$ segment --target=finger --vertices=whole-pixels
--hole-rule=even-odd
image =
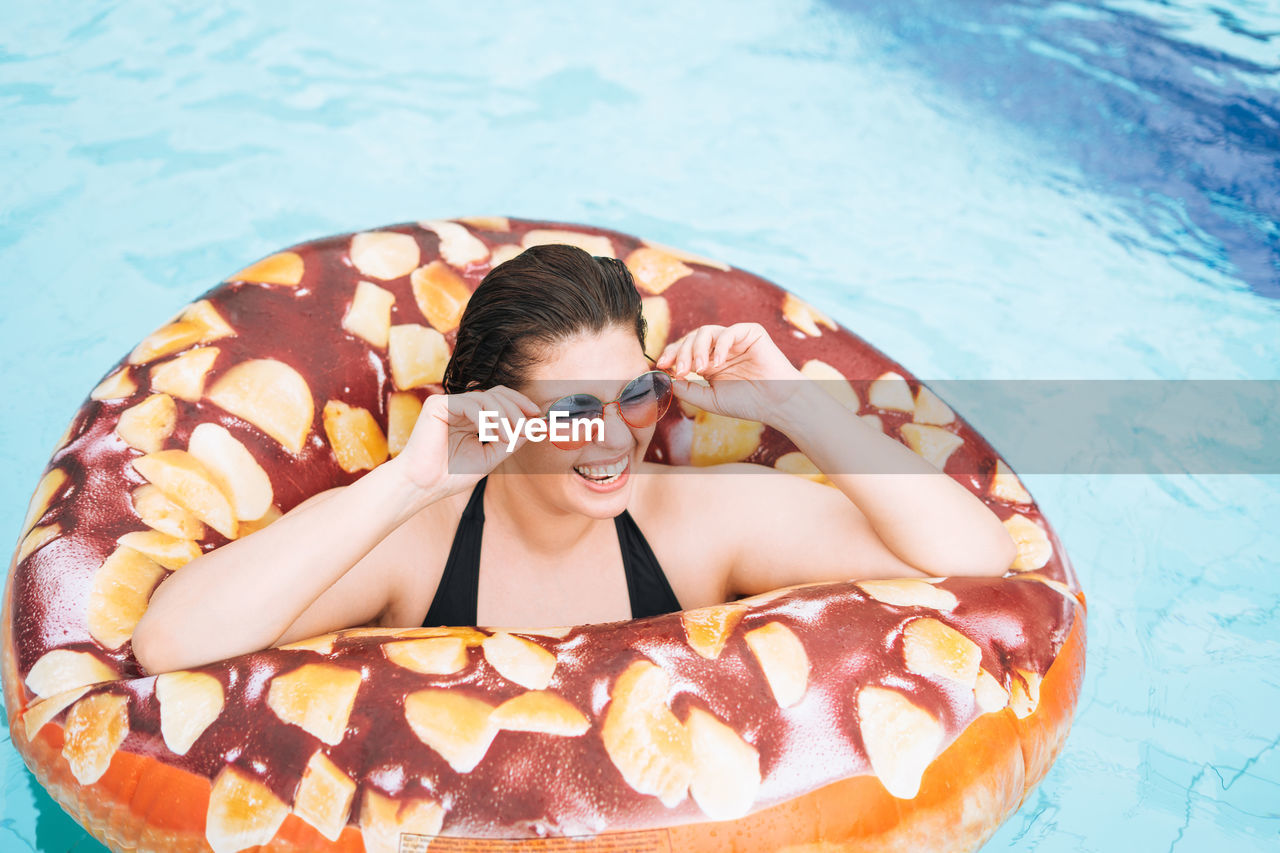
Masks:
[[[750,346],[767,334],[761,324],[754,322],[743,322],[745,323],[735,324],[741,327],[742,333],[738,336],[738,340],[745,346]]]
[[[736,324],[729,327],[717,337],[711,356],[711,365],[717,367],[723,364],[730,353],[735,342],[740,332],[739,326]]]
[[[526,417],[534,417],[541,414],[541,410],[533,400],[521,392],[507,386],[499,385],[489,390],[513,402]]]
[[[519,447],[525,434],[522,421],[529,417],[515,400],[505,397],[497,397],[498,401],[502,408],[503,415],[511,424],[513,429],[518,429],[521,440],[514,445],[513,450]]]
[[[481,413],[485,408],[484,398],[472,390],[464,394],[454,394],[449,399],[449,425],[455,429],[460,429],[464,432],[474,434],[479,439],[480,430],[495,427],[491,420],[481,424]]]
[[[504,393],[494,389],[488,398],[487,404],[497,411],[500,417],[508,423],[511,429],[519,429],[523,421],[537,416],[536,412],[532,411],[532,405],[527,408],[511,393]]]
[[[683,376],[692,369],[692,350],[695,333],[691,333],[681,340],[675,361],[674,371],[676,376]]]
[[[697,330],[692,341],[690,353],[693,370],[700,372],[705,369],[708,363],[710,348],[718,334],[724,330],[724,326],[712,325],[704,325]]]
[[[681,378],[675,378],[673,382],[673,390],[678,399],[690,403],[698,408],[714,412],[716,408],[714,392],[709,386]]]
[[[665,368],[673,365],[681,345],[689,335],[687,334],[667,344],[662,353],[656,361],[657,366]]]
[[[444,397],[445,408],[443,418],[447,433],[447,450],[450,468],[453,473],[459,473],[454,465],[464,447],[474,441],[482,450],[490,445],[482,437],[482,428],[479,422],[479,402],[471,395],[456,394]]]
[[[523,444],[525,432],[518,428],[523,419],[522,413],[514,403],[488,391],[462,394],[456,406],[459,416],[452,444],[454,453],[474,441],[483,461],[483,473],[489,471],[506,457],[509,449],[513,452]],[[511,434],[512,429],[517,430],[514,443]]]
[[[478,424],[479,411],[483,403],[476,397],[476,392],[468,392],[463,394],[450,395],[447,400],[448,406],[449,420],[452,425],[461,427],[470,424]]]
[[[735,324],[729,328],[734,332],[733,337],[724,354],[723,363],[727,365],[739,361],[741,357],[748,353],[758,340],[766,334],[762,326],[757,323],[746,322]]]
[[[509,441],[510,431],[515,430],[522,436],[524,431],[520,428],[525,417],[523,412],[517,404],[505,394],[494,393],[492,389],[485,393],[484,404],[491,411],[495,412],[498,418],[506,422],[506,427],[500,427],[503,442]]]
[[[487,391],[476,391],[457,396],[456,410],[458,417],[454,425],[469,434],[473,435],[479,440],[482,431],[491,437],[496,436],[496,441],[505,443],[507,434],[499,421],[503,419],[511,421],[511,414]],[[487,445],[489,441],[481,441],[481,445]]]

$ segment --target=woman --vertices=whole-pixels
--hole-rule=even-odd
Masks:
[[[758,324],[704,325],[667,346],[654,366],[644,356],[641,299],[624,264],[565,245],[536,246],[492,270],[472,296],[462,318],[442,394],[428,397],[404,451],[354,483],[315,495],[258,532],[201,556],[160,585],[133,636],[134,655],[150,673],[185,668],[361,624],[400,627],[437,624],[540,627],[621,620],[699,607],[796,583],[876,577],[1004,574],[1016,552],[1004,527],[979,499],[914,453],[870,426],[794,368]],[[678,398],[713,413],[763,422],[787,435],[829,478],[835,488],[747,463],[679,470],[642,461],[670,386]],[[567,408],[603,416],[604,432],[589,443],[514,441],[480,441],[481,411],[497,413],[511,424]],[[682,470],[726,476],[650,476]]]

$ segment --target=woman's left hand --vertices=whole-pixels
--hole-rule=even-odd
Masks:
[[[657,361],[657,366],[668,370],[674,377],[674,391],[680,399],[707,411],[725,416],[771,423],[800,386],[802,375],[779,349],[760,324],[743,322],[728,326],[710,325],[700,326],[667,346]],[[688,372],[694,372],[710,384],[704,385],[685,379]]]

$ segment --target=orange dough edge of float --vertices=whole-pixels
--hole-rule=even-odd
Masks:
[[[234,765],[253,789],[269,794],[286,813],[275,832],[240,850],[366,850],[366,840],[358,821],[351,821],[365,792],[377,792],[388,802],[427,797],[422,787],[448,805],[442,835],[475,840],[469,851],[537,851],[546,848],[534,835],[557,835],[556,826],[576,826],[585,819],[603,821],[602,840],[616,833],[658,833],[662,848],[678,851],[781,851],[820,853],[842,850],[972,849],[988,838],[1050,768],[1068,734],[1083,675],[1085,648],[1085,601],[1055,534],[1018,481],[981,437],[921,386],[913,401],[900,366],[783,289],[745,272],[601,228],[487,217],[400,225],[355,235],[341,235],[291,248],[251,266],[200,298],[150,337],[108,375],[80,410],[52,462],[62,473],[41,482],[42,501],[27,526],[39,528],[25,554],[14,554],[1,612],[4,696],[13,743],[38,779],[57,801],[96,837],[117,850],[210,850],[206,821],[217,771]],[[730,622],[718,639],[695,638],[679,615],[655,618],[634,629],[631,622],[573,628],[573,641],[532,643],[552,650],[552,668],[559,666],[553,697],[591,720],[585,732],[555,741],[558,732],[497,724],[504,740],[481,749],[479,768],[466,767],[470,753],[431,741],[440,728],[414,729],[418,740],[405,741],[408,692],[427,682],[392,667],[383,654],[384,644],[404,637],[339,635],[339,646],[319,653],[272,650],[199,668],[221,674],[223,705],[196,735],[197,750],[173,754],[159,737],[159,693],[144,679],[133,679],[127,648],[129,610],[108,610],[91,597],[88,627],[74,623],[81,615],[56,596],[45,602],[52,577],[64,596],[96,578],[102,555],[116,555],[119,529],[136,537],[126,542],[145,550],[158,563],[190,559],[197,534],[183,548],[164,550],[146,526],[136,534],[126,529],[146,513],[127,497],[108,492],[106,506],[84,513],[84,506],[103,495],[103,474],[119,477],[111,465],[124,465],[124,492],[138,488],[139,480],[130,469],[138,454],[163,450],[183,463],[173,471],[189,480],[164,482],[145,476],[179,504],[190,479],[205,470],[183,447],[188,440],[195,456],[238,443],[250,466],[264,465],[275,478],[275,516],[314,489],[351,481],[386,457],[388,441],[394,444],[393,404],[430,391],[436,363],[468,294],[487,269],[478,257],[495,264],[521,246],[573,241],[595,254],[615,254],[633,269],[648,312],[655,302],[651,328],[672,339],[698,323],[725,321],[716,314],[731,303],[750,320],[761,318],[787,354],[812,378],[848,380],[839,398],[870,411],[876,426],[926,456],[942,451],[941,468],[954,450],[949,472],[992,505],[1021,546],[1013,571],[1044,570],[967,586],[962,578],[925,591],[953,602],[939,608],[935,601],[891,601],[858,589],[851,597],[849,584],[828,584],[822,591],[798,589],[771,603],[764,600]],[[614,689],[636,681],[618,676],[640,661],[659,662],[672,678],[672,689],[659,712],[692,737],[695,710],[702,726],[719,724],[751,748],[766,779],[751,796],[754,810],[733,820],[714,820],[693,787],[667,804],[672,792],[644,791],[652,771],[618,763],[606,734],[608,709],[631,701]],[[869,756],[877,724],[848,690],[874,685],[905,699],[941,732],[948,727],[953,738],[923,770],[918,792],[910,799],[896,799],[862,761]],[[684,412],[685,434],[669,424],[654,437],[660,461],[749,461],[812,477],[784,437],[767,429],[739,430],[725,419],[699,420]],[[351,717],[347,730],[314,729],[262,701],[267,684],[324,660],[312,671],[333,673],[364,665],[365,674],[351,690],[350,701],[376,702],[379,716]],[[22,677],[54,650],[86,651],[86,638],[94,661],[114,669],[120,681],[91,686],[74,698],[102,697],[103,702],[87,702],[67,755],[62,750],[74,703],[68,703],[28,740],[23,713],[39,701]],[[315,753],[338,762],[320,762],[355,785],[345,824],[330,823],[334,841],[289,809],[297,793],[299,758],[317,747],[313,735],[323,742]],[[987,684],[1004,683],[1006,691],[1021,684],[1022,672],[1032,677],[1017,706],[1006,699],[1001,709],[966,717],[974,698],[956,700],[966,689],[937,676],[956,668],[955,650],[927,644],[953,636],[972,647],[961,657],[978,655]],[[477,640],[464,646],[471,651],[460,682],[446,688],[494,705],[520,695],[502,666],[480,654]],[[161,514],[163,525],[192,524],[208,547],[217,545],[242,506],[266,506],[250,488],[224,489],[217,483],[197,482],[209,494],[225,493],[222,504],[203,504],[207,526]],[[525,769],[522,783],[548,786],[546,764],[572,762],[580,778],[560,794],[552,781],[545,796],[511,800],[531,788],[498,788],[508,768]],[[384,765],[363,754],[407,747],[416,755],[399,766],[415,784],[400,795],[382,793],[374,775]],[[267,382],[313,410],[311,422],[264,413],[252,397],[253,382]],[[166,576],[158,565],[127,551],[104,580],[106,585]],[[275,360],[274,343],[263,345],[263,327],[284,322],[281,337],[313,332],[311,351]],[[236,397],[217,381],[254,358],[268,366],[253,376],[239,370]],[[797,698],[790,698],[795,676],[775,670],[793,663],[796,648],[807,669]],[[334,681],[314,683],[300,677],[290,680],[281,695],[295,697],[309,685],[333,694]],[[165,371],[166,387],[157,387],[152,368],[169,365],[200,347],[208,347],[202,356]],[[259,689],[249,705],[237,704],[236,680],[258,679]],[[534,749],[548,743],[542,767],[531,776],[520,749]],[[797,752],[789,739],[816,737],[844,752],[831,760],[811,739]],[[187,435],[194,432],[192,420],[220,425],[221,431],[205,426],[200,450]],[[548,822],[539,832],[529,829],[538,802],[546,806]],[[43,684],[57,686],[64,673],[51,661],[42,674]],[[333,374],[323,373],[316,353],[333,345]],[[497,829],[520,826],[528,839],[499,840]],[[898,632],[919,618],[924,618],[907,649]],[[15,585],[32,610],[15,622]],[[368,367],[370,351],[382,358],[381,372],[359,373],[353,365]],[[582,806],[583,785],[603,785],[599,797]],[[360,279],[355,299],[348,304],[334,294]],[[1037,614],[1044,617],[1044,637],[1024,637],[1016,643],[1010,636],[1035,633]],[[886,771],[908,790],[913,781],[895,766]],[[108,757],[97,755],[94,736],[110,741]],[[866,617],[854,632],[842,631],[850,615]],[[126,404],[137,412],[126,429],[120,415]],[[868,653],[888,635],[891,652]],[[397,713],[398,729],[386,729],[389,708]],[[589,853],[598,845],[575,841],[574,850]],[[589,696],[607,687],[609,699],[603,704]],[[660,763],[670,760],[668,753],[641,753]],[[40,549],[59,539],[69,541],[39,556]],[[137,607],[137,596],[124,596],[124,607]],[[234,733],[243,731],[247,752],[243,753]],[[123,714],[123,735],[110,727]],[[58,575],[69,570],[82,572],[68,581]],[[834,630],[841,640],[824,649]],[[215,466],[229,457],[215,455],[208,464]],[[259,767],[260,777],[245,769],[246,763]],[[82,785],[75,773],[97,780]],[[978,474],[963,466],[985,464]],[[1036,694],[1035,672],[1044,673]],[[179,399],[176,405],[162,392],[170,391]],[[443,755],[455,767],[441,769]],[[347,396],[334,393],[347,382]],[[339,320],[343,331],[332,337]],[[115,607],[117,598],[101,600]]]

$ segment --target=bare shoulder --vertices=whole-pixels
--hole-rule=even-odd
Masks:
[[[641,520],[641,513],[665,531],[690,531],[697,539],[723,551],[727,543],[739,544],[763,536],[775,537],[806,523],[821,523],[860,513],[839,490],[811,479],[753,463],[726,463],[702,467],[647,464],[639,470],[654,476],[640,478],[643,484],[634,501],[639,510],[637,520]]]
[[[788,505],[783,484],[798,478],[758,465],[739,463],[702,467],[642,463],[637,472],[636,489],[630,509],[685,609],[727,601],[731,573],[739,559],[739,551],[751,533],[776,528],[778,507]],[[807,480],[803,484],[825,491],[832,491]]]
[[[639,523],[647,519],[653,523],[669,524],[690,518],[690,514],[704,498],[711,496],[709,478],[701,475],[705,470],[689,466],[677,466],[647,462],[642,462],[638,465],[630,511]]]
[[[637,502],[654,508],[650,511],[665,517],[685,514],[696,509],[704,518],[722,511],[736,512],[765,500],[777,500],[801,495],[818,500],[826,498],[838,503],[841,499],[838,493],[811,480],[758,464],[740,462],[698,467],[642,463],[638,473],[654,475],[640,479],[644,485],[637,492]]]

